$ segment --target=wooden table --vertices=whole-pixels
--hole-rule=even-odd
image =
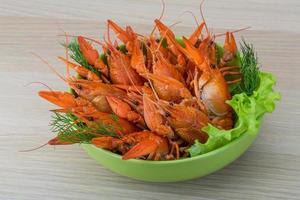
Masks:
[[[29,153],[20,153],[19,150],[31,148],[43,143],[53,136],[48,127],[51,105],[39,98],[36,93],[45,87],[38,84],[27,85],[34,81],[41,81],[56,89],[66,89],[63,83],[39,60],[30,53],[37,53],[54,65],[62,73],[66,73],[63,64],[57,61],[56,56],[65,53],[59,43],[64,39],[57,36],[64,30],[71,34],[84,34],[89,36],[98,37],[104,32],[104,22],[108,17],[124,24],[131,24],[142,33],[148,33],[155,18],[159,16],[161,8],[160,1],[115,1],[109,0],[101,1],[71,1],[63,0],[43,1],[39,0],[21,1],[0,0],[0,113],[0,199],[26,199],[30,200],[39,199],[195,199],[300,199],[300,132],[300,103],[300,2],[296,0],[277,0],[272,2],[255,0],[242,2],[237,0],[221,1],[205,1],[205,15],[210,26],[216,32],[224,31],[224,28],[234,29],[251,26],[250,30],[237,34],[238,39],[242,35],[255,45],[263,70],[273,72],[278,78],[277,90],[281,92],[283,97],[275,112],[266,116],[259,136],[254,144],[244,155],[227,167],[218,172],[203,178],[179,183],[146,183],[119,176],[105,169],[87,156],[78,145],[54,148],[49,146]],[[195,26],[193,19],[189,14],[179,15],[186,10],[191,10],[199,17],[199,1],[177,1],[167,1],[167,10],[163,21],[169,24],[175,21],[183,21],[175,27],[177,35],[189,34]]]

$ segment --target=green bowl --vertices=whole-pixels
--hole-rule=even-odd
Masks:
[[[186,158],[178,160],[166,161],[150,161],[134,159],[128,160],[122,160],[121,156],[94,146],[90,144],[82,144],[83,149],[94,159],[99,163],[110,170],[119,174],[135,179],[152,182],[171,182],[182,181],[201,177],[214,172],[224,167],[236,159],[247,150],[248,147],[252,144],[256,137],[256,135],[248,134],[243,134],[242,136],[222,147],[208,153],[190,158]]]
[[[123,160],[120,155],[102,149],[90,144],[82,144],[83,149],[94,159],[105,167],[116,173],[132,178],[145,181],[156,182],[171,182],[182,181],[201,177],[214,172],[224,167],[235,160],[248,149],[255,139],[259,130],[260,125],[262,121],[263,114],[267,112],[272,112],[275,108],[274,100],[280,100],[280,94],[273,92],[273,88],[272,88],[276,81],[272,74],[263,72],[260,72],[260,86],[251,97],[242,94],[238,94],[235,99],[239,100],[232,103],[233,109],[238,112],[241,116],[237,121],[236,126],[226,133],[223,138],[219,141],[214,141],[213,144],[224,143],[229,137],[231,141],[224,146],[215,149],[216,145],[210,152],[204,154],[188,158],[184,158],[179,160],[165,161],[151,161],[135,159]],[[210,130],[214,136],[211,138],[216,138],[221,132],[216,133],[215,130]],[[218,46],[219,57],[222,53],[222,47]],[[243,110],[238,106],[244,105]],[[103,54],[101,59],[105,59]],[[183,40],[178,39],[179,42]]]

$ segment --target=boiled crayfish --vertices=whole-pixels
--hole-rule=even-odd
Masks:
[[[173,31],[158,18],[154,22],[156,28],[159,32],[159,36],[150,35],[144,36],[135,32],[131,25],[123,28],[111,20],[107,21],[108,34],[111,30],[124,45],[126,51],[122,51],[117,41],[112,41],[109,34],[103,42],[97,41],[81,36],[76,36],[81,55],[86,62],[84,66],[70,62],[68,57],[58,57],[64,62],[68,68],[75,70],[79,76],[60,76],[73,91],[73,94],[67,92],[53,91],[40,91],[38,95],[61,108],[52,111],[63,113],[72,113],[85,127],[95,127],[99,123],[110,126],[116,134],[112,136],[100,131],[93,132],[93,136],[89,142],[97,147],[106,149],[121,154],[123,159],[140,158],[154,160],[165,160],[178,159],[186,154],[185,150],[197,140],[204,144],[209,136],[201,129],[210,124],[222,129],[231,129],[233,125],[233,111],[226,101],[232,99],[229,90],[229,85],[240,81],[239,66],[233,66],[229,64],[236,57],[237,49],[234,37],[232,32],[226,32],[222,56],[217,55],[217,45],[214,40],[215,36],[208,32],[204,34],[202,30],[206,25],[204,20],[189,37],[182,37],[181,45],[177,40]],[[61,141],[56,136],[50,144],[71,144],[73,141]],[[96,45],[102,49],[105,60],[99,53],[95,46]],[[112,114],[118,116],[118,120],[112,119]],[[230,75],[230,79],[224,78]]]

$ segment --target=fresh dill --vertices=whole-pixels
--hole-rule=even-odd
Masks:
[[[58,138],[60,141],[76,143],[89,143],[92,139],[96,137],[107,136],[113,136],[113,137],[117,136],[117,135],[111,125],[107,125],[100,122],[95,123],[93,127],[88,127],[85,123],[80,120],[74,115],[70,113],[60,113],[54,112],[50,125],[52,132],[56,133]]]
[[[78,43],[77,38],[68,44],[68,49],[71,51],[70,56],[72,59],[82,66],[98,75],[100,78],[100,73],[94,66],[90,65],[84,57],[80,49],[80,47]]]
[[[117,49],[123,53],[126,54],[128,53],[128,50],[126,49],[126,45],[122,44],[118,46]]]
[[[238,85],[233,92],[235,94],[239,93],[244,92],[249,96],[253,94],[253,90],[254,92],[258,87],[260,83],[258,61],[256,53],[255,53],[253,45],[248,43],[243,39],[241,44],[240,42],[241,50],[241,57],[240,55],[241,64],[240,68],[242,76],[242,80],[241,81]]]
[[[112,113],[111,116],[112,120],[116,122],[120,121],[119,120],[119,117],[114,113]]]

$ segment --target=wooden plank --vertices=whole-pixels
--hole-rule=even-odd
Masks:
[[[157,15],[155,10],[160,8],[147,0],[143,5],[148,6],[149,14],[146,19],[136,18],[144,7],[137,1],[130,1],[130,6],[139,10],[136,15],[132,12],[120,11],[125,2],[114,3],[106,1],[102,3],[101,14],[97,13],[96,3],[90,3],[90,8],[78,13],[84,3],[71,4],[67,1],[52,1],[42,5],[42,1],[22,2],[10,1],[5,4],[1,0],[0,17],[0,90],[0,128],[0,199],[156,199],[299,199],[300,175],[299,121],[300,117],[299,101],[300,45],[299,13],[295,13],[299,5],[298,1],[290,1],[286,4],[279,1],[271,6],[261,1],[251,1],[250,11],[243,7],[246,3],[235,4],[231,9],[245,9],[245,14],[238,20],[233,20],[229,23],[221,17],[224,15],[236,18],[236,14],[215,14],[225,5],[224,10],[229,10],[229,4],[238,1],[221,2],[218,6],[210,0],[206,5],[223,23],[219,23],[215,32],[223,31],[227,24],[240,26],[244,21],[258,21],[254,29],[238,34],[238,39],[242,35],[254,44],[258,52],[262,69],[275,73],[278,78],[278,89],[284,97],[273,115],[267,115],[258,138],[252,147],[242,157],[226,168],[204,178],[178,183],[146,183],[122,177],[103,168],[88,157],[78,145],[54,148],[48,147],[29,153],[21,153],[17,150],[26,149],[43,143],[52,136],[47,126],[50,119],[49,109],[54,107],[41,100],[35,93],[44,87],[36,84],[24,86],[33,81],[41,81],[56,89],[66,89],[64,85],[46,66],[33,56],[30,52],[38,53],[54,65],[62,73],[66,73],[63,64],[56,60],[56,55],[63,55],[64,51],[58,43],[64,39],[56,36],[61,33],[60,27],[71,34],[86,34],[95,38],[104,32],[104,25],[96,21],[99,15],[102,23],[109,16],[131,24],[140,32],[147,33],[152,23],[150,20]],[[184,3],[180,1],[168,4],[170,19],[174,19],[182,7],[194,8],[197,1]],[[269,24],[269,16],[278,17],[274,11],[282,6],[283,29],[278,28],[276,19]],[[176,26],[176,34],[190,34],[193,26],[192,22]],[[248,15],[256,9],[260,13],[266,12],[266,19],[260,20],[260,15]],[[86,22],[90,14],[91,20]]]

